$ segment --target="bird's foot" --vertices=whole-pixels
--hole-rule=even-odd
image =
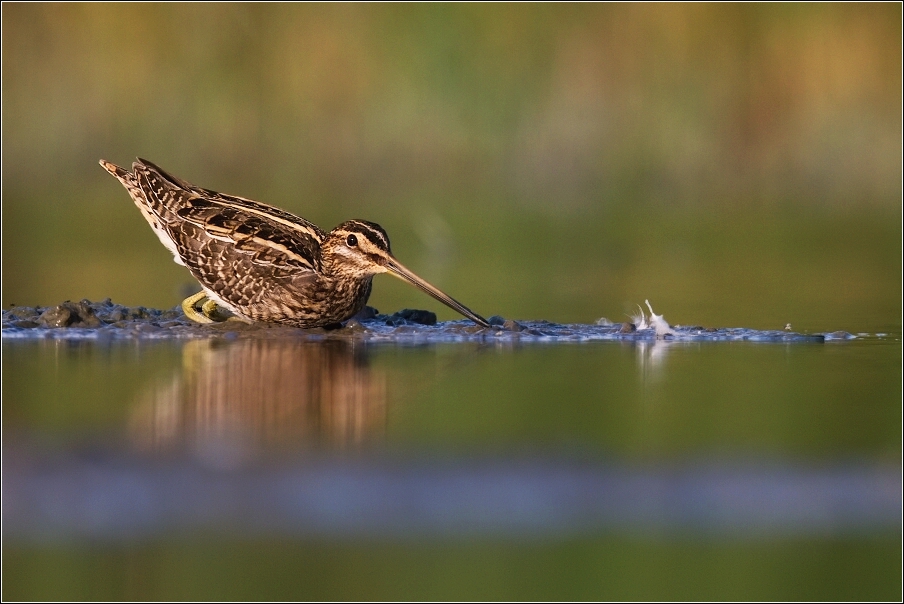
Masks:
[[[202,291],[187,298],[182,302],[181,306],[187,318],[195,322],[203,324],[208,324],[236,319],[229,311],[222,309],[212,300],[208,299],[205,292]],[[199,310],[197,306],[202,300],[206,300],[200,306]]]
[[[183,311],[187,318],[198,323],[207,324],[215,322],[205,314],[203,314],[197,310],[195,305],[200,301],[206,298],[206,293],[202,291],[185,299],[181,305]]]

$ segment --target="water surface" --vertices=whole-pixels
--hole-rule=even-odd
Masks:
[[[52,598],[64,593],[86,598],[160,597],[393,598],[890,598],[900,590],[900,341],[896,336],[785,342],[644,340],[555,343],[534,341],[372,342],[358,338],[218,337],[204,339],[3,339],[4,516],[6,597]]]

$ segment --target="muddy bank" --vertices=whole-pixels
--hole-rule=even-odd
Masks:
[[[199,325],[186,318],[180,307],[165,310],[124,306],[107,299],[99,302],[84,300],[77,302],[67,301],[55,306],[45,307],[18,306],[2,310],[2,334],[3,338],[100,339],[139,338],[156,339],[287,337],[313,340],[341,338],[374,341],[399,341],[438,342],[495,340],[544,341],[588,341],[611,340],[640,341],[714,341],[737,340],[773,342],[817,342],[854,339],[853,335],[843,331],[817,334],[803,334],[782,330],[756,330],[741,328],[708,328],[700,326],[670,326],[669,334],[630,323],[613,323],[603,320],[593,324],[561,324],[540,320],[517,321],[497,316],[490,317],[491,328],[483,328],[466,319],[438,323],[434,313],[423,310],[405,309],[392,314],[382,314],[370,307],[338,329],[305,329],[233,320],[207,325]]]

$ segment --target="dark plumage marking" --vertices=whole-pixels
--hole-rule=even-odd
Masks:
[[[202,197],[195,197],[190,200],[190,205],[194,208],[206,208],[219,207],[211,201]]]
[[[309,221],[290,213],[266,204],[243,198],[219,193],[206,189],[190,186],[192,191],[199,195],[192,203],[229,208],[241,211],[246,215],[250,213],[261,218],[274,221],[299,232],[304,233],[313,238],[319,243],[323,241],[325,234],[321,229]]]
[[[241,223],[235,228],[234,232],[239,234],[246,235],[252,235],[255,231],[254,226],[257,226],[252,222],[257,222],[250,218],[248,221]]]
[[[223,231],[224,232],[232,232],[240,224],[237,220],[229,216],[226,211],[213,214],[207,221],[208,228],[212,227]]]
[[[295,268],[319,270],[319,242],[306,230],[291,229],[284,225],[253,214],[249,215],[242,210],[231,206],[203,203],[193,200],[188,206],[176,211],[177,215],[186,221],[199,227],[211,237],[226,242],[232,242],[238,252],[250,254],[254,262],[274,266],[286,265]]]
[[[335,230],[342,230],[358,234],[364,236],[374,246],[390,252],[390,246],[388,236],[382,228],[375,223],[361,220],[352,220],[338,226]]]
[[[378,247],[388,250],[390,248],[388,237],[383,229],[376,224],[363,221],[357,221],[356,224],[359,228],[361,233],[365,235],[370,241],[372,243]]]

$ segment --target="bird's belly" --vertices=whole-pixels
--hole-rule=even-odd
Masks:
[[[160,219],[156,217],[144,206],[136,201],[137,206],[159,240],[173,255],[175,263],[182,266],[186,266],[181,256],[177,245],[170,235],[162,225]]]
[[[210,299],[242,318],[253,321],[282,324],[305,328],[320,327],[343,322],[356,314],[364,308],[370,293],[370,279],[365,283],[357,283],[354,287],[342,288],[328,282],[307,283],[303,288],[286,287],[273,280],[260,280],[262,286],[250,300],[247,296],[248,290],[244,290],[245,294],[239,299],[236,289],[224,289],[219,292],[214,291],[209,287],[204,287]]]

